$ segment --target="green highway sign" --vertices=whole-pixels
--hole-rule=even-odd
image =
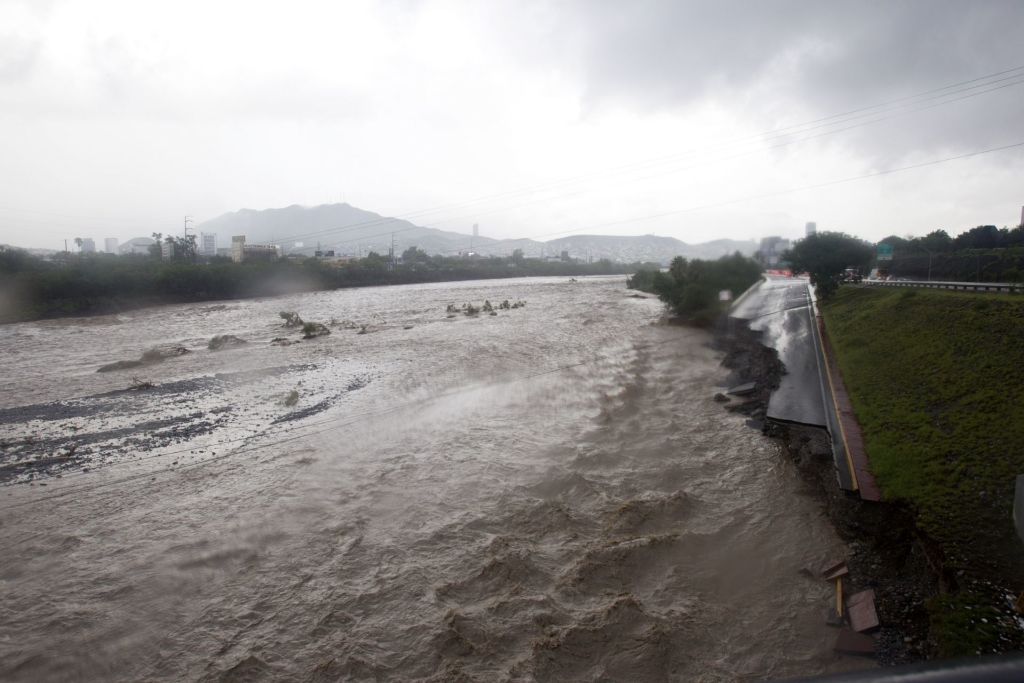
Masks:
[[[877,245],[877,258],[879,261],[884,260],[892,260],[893,256],[893,248],[891,244],[881,243]]]

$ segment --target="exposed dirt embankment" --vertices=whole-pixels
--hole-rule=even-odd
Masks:
[[[941,585],[952,580],[944,574],[938,552],[917,528],[910,510],[898,505],[863,501],[856,495],[844,492],[838,486],[828,434],[823,428],[767,421],[763,418],[769,397],[785,370],[775,351],[762,345],[760,335],[741,321],[730,319],[721,321],[716,330],[715,344],[726,353],[723,365],[731,370],[730,385],[755,382],[758,388],[743,402],[730,404],[725,407],[754,417],[748,424],[779,440],[795,463],[811,493],[819,498],[839,535],[848,543],[850,554],[847,559],[850,571],[845,588],[848,593],[870,588],[874,589],[881,626],[877,632],[878,659],[882,665],[894,665],[926,659],[935,652],[935,644],[929,636],[929,616],[925,606],[926,601],[937,594]]]

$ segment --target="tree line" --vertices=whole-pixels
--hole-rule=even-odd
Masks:
[[[61,254],[53,261],[36,258],[22,250],[0,247],[0,321],[4,322],[70,315],[108,313],[162,303],[179,303],[276,295],[336,288],[527,276],[624,274],[635,271],[640,264],[624,264],[603,260],[591,264],[572,261],[549,262],[537,259],[492,257],[471,260],[458,257],[431,256],[414,247],[406,251],[401,262],[394,263],[378,252],[346,263],[333,263],[313,258],[291,258],[235,263],[225,257],[214,257],[200,263],[192,250],[178,250],[175,259],[166,261],[146,255]]]

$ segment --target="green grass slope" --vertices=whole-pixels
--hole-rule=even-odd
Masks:
[[[1024,546],[1013,531],[1012,510],[1015,476],[1024,472],[1024,298],[1017,296],[887,288],[845,287],[822,310],[863,433],[872,468],[887,500],[904,500],[917,511],[918,527],[941,546],[947,567],[957,579],[959,590],[938,600],[932,606],[940,652],[947,655],[1011,649],[1019,644],[1020,630],[1010,627],[1005,595],[1024,591]]]

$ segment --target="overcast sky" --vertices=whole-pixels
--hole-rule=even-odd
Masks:
[[[444,206],[411,219],[419,224],[491,236],[548,238],[576,232],[670,235],[686,241],[802,234],[805,221],[872,239],[944,228],[954,233],[978,224],[1016,225],[1024,199],[1024,146],[816,189],[804,188],[1024,142],[1024,67],[1021,45],[1024,2],[939,0],[870,2],[716,1],[458,2],[423,0],[291,2],[0,0],[0,242],[57,249],[75,236],[121,238],[179,230],[186,213],[200,222],[231,210],[343,202],[398,217]]]

